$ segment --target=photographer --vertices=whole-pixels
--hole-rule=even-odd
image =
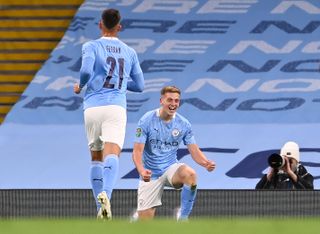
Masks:
[[[268,174],[264,175],[261,179],[256,185],[256,189],[313,189],[313,176],[309,173],[307,171],[305,167],[299,163],[300,159],[299,150],[299,146],[294,142],[288,142],[281,148],[280,155],[276,154],[271,154],[268,160],[270,167]]]

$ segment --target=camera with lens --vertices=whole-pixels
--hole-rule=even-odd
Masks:
[[[283,167],[285,165],[286,161],[284,157],[279,154],[275,153],[274,153],[269,156],[268,161],[269,166],[275,169],[279,169]]]

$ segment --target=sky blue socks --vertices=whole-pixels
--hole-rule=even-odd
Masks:
[[[100,204],[97,199],[97,195],[101,192],[102,192],[103,186],[103,163],[99,161],[92,161],[91,163],[90,180],[94,197],[96,202],[97,208],[98,211],[100,207]]]
[[[192,210],[196,195],[197,192],[196,185],[191,187],[187,185],[184,185],[181,192],[181,207],[180,220],[187,220]]]
[[[103,191],[105,191],[106,192],[109,199],[110,201],[112,193],[114,187],[117,180],[119,169],[119,158],[118,156],[114,154],[110,154],[105,157],[103,164]]]

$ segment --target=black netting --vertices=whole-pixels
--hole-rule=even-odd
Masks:
[[[226,190],[198,190],[197,199],[192,214],[193,218],[206,216],[215,217],[232,217],[239,216],[262,217],[271,216],[284,217],[290,216],[299,217],[320,216],[320,190],[310,191],[297,191],[293,190],[287,191]],[[58,218],[71,217],[90,217],[95,218],[96,214],[95,204],[91,190],[79,189],[61,190],[57,189],[51,190],[29,190],[16,189],[12,190],[0,190],[0,218],[7,218],[34,217],[54,217]],[[136,206],[136,190],[115,190],[111,201],[113,214],[114,218],[129,218]],[[164,217],[172,217],[176,208],[179,206],[180,196],[180,192],[173,190],[165,190],[162,201],[163,205],[157,209],[157,215]]]

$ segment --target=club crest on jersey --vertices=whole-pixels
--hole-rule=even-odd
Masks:
[[[136,137],[140,137],[142,133],[142,129],[141,128],[137,128],[136,131]]]
[[[172,136],[177,137],[180,133],[178,129],[173,129],[172,134]]]

